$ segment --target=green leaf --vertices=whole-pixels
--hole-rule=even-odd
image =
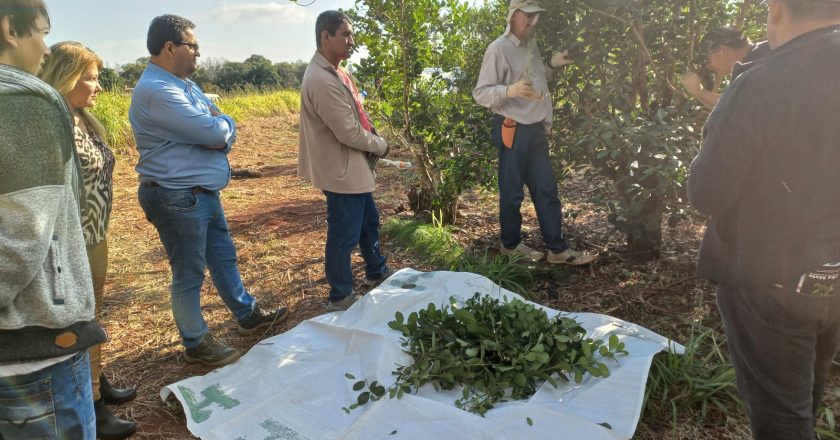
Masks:
[[[364,405],[368,403],[370,399],[370,393],[368,392],[364,392],[359,395],[357,399],[357,404],[360,406]]]
[[[354,376],[350,373],[345,373],[345,377],[348,379],[353,380],[355,380],[355,376]]]
[[[359,391],[365,388],[366,384],[367,383],[363,380],[355,383],[352,388],[355,391]]]
[[[533,426],[534,424],[533,420],[529,417],[528,418],[527,416],[526,421],[529,426]]]

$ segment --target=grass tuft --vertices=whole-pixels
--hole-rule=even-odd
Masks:
[[[280,113],[298,112],[300,108],[300,96],[298,92],[294,91],[274,91],[276,92],[258,93],[241,93],[223,96],[218,103],[219,108],[226,114],[230,116],[236,121],[240,123],[252,117],[262,117],[269,116]]]
[[[437,222],[429,224],[419,220],[401,220],[393,219],[384,224],[382,231],[387,235],[400,247],[412,253],[426,262],[441,269],[474,273],[482,275],[504,288],[522,295],[530,299],[529,289],[533,281],[533,277],[528,267],[520,263],[519,258],[500,255],[494,257],[487,254],[477,256],[467,254],[454,238],[450,229]]]
[[[134,149],[134,140],[128,116],[128,112],[131,98],[129,94],[114,92],[102,92],[98,94],[96,105],[91,109],[91,113],[101,121],[105,128],[108,135],[108,144],[115,153],[119,155],[125,154]]]
[[[686,418],[701,424],[707,421],[713,412],[727,417],[740,411],[742,403],[737,393],[734,370],[722,348],[724,337],[713,329],[693,325],[691,335],[685,347],[685,353],[681,355],[665,351],[655,356],[651,367],[644,398],[645,416],[657,419],[670,419],[673,430]]]
[[[463,250],[453,237],[450,231],[445,227],[438,225],[431,225],[418,220],[400,220],[392,219],[383,225],[382,230],[387,235],[399,246],[411,252],[431,265],[441,268],[451,268],[463,254]]]

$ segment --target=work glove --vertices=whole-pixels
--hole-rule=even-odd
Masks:
[[[702,85],[701,80],[698,74],[694,72],[687,72],[682,76],[681,81],[687,92],[693,96],[698,95],[702,89]]]
[[[549,67],[555,69],[571,64],[575,62],[573,59],[569,58],[569,54],[568,50],[564,50],[556,53],[551,57]]]
[[[510,98],[522,98],[535,101],[541,99],[541,94],[535,90],[531,81],[526,79],[522,79],[517,82],[507,87],[506,95]]]

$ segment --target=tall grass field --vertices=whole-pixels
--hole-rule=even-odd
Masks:
[[[237,93],[222,96],[217,103],[220,109],[239,123],[243,122],[250,118],[290,112],[297,112],[299,108],[299,93],[295,91],[277,91],[273,92],[251,92]],[[131,98],[130,94],[115,92],[103,92],[98,95],[97,102],[91,112],[104,124],[108,135],[109,144],[116,154],[124,154],[134,150],[134,141],[128,117],[128,111]]]

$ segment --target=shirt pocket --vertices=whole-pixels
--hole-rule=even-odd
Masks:
[[[51,238],[47,257],[44,263],[43,271],[46,278],[52,289],[53,298],[52,299],[54,305],[63,305],[65,302],[64,269],[61,264],[61,244],[58,235],[54,234]]]
[[[340,160],[339,173],[338,178],[343,179],[347,176],[350,164],[350,147],[345,145],[341,145],[341,155]]]
[[[175,191],[162,191],[161,198],[164,206],[167,210],[180,212],[196,210],[200,204],[198,198],[192,190],[177,190]]]

